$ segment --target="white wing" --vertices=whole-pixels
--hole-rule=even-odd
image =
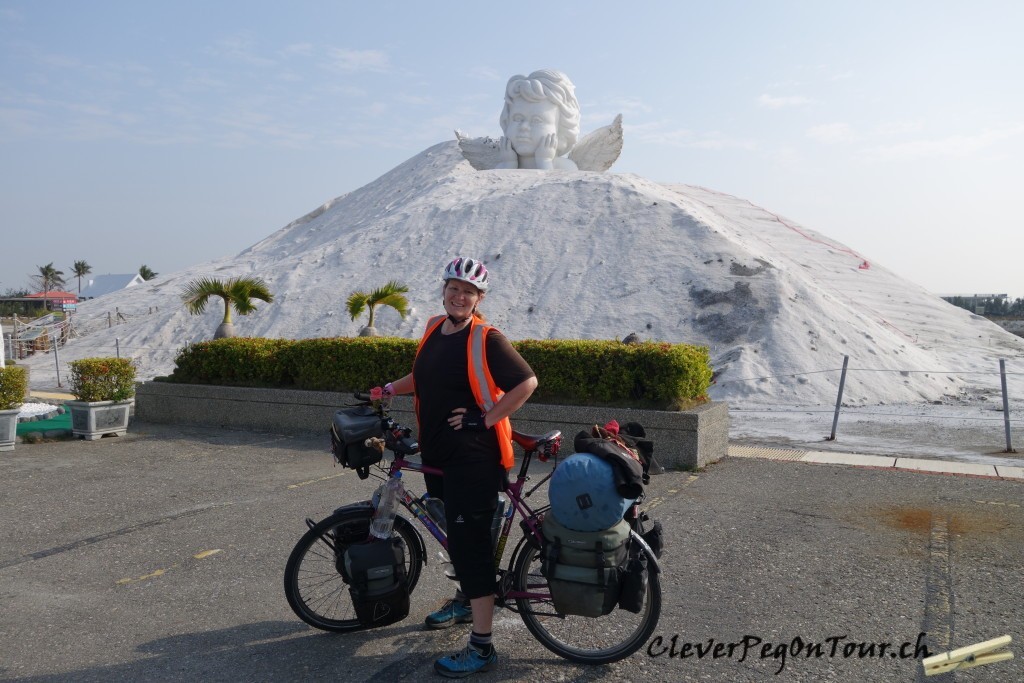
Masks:
[[[603,172],[609,169],[620,155],[623,143],[622,115],[618,114],[610,125],[598,129],[588,134],[578,142],[568,156],[577,166],[581,170],[586,171]]]
[[[455,132],[461,152],[466,160],[477,170],[490,170],[495,168],[499,161],[499,140],[489,137],[470,138],[463,135],[460,130],[456,130]]]

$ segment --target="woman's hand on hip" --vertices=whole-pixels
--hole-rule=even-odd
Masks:
[[[448,420],[449,424],[453,429],[458,430],[464,429],[468,431],[485,431],[489,428],[486,423],[486,415],[476,406],[468,408],[457,408],[453,410],[451,415]]]

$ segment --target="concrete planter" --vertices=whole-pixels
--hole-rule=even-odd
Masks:
[[[20,408],[5,410],[0,410],[0,452],[14,450],[17,437],[18,416],[20,412]]]
[[[87,440],[97,440],[108,434],[118,436],[124,435],[127,430],[130,412],[134,399],[122,401],[104,401],[94,402],[70,401],[66,403],[71,415],[73,437],[81,437]]]
[[[335,410],[353,402],[351,394],[346,393],[147,382],[136,384],[135,418],[146,422],[193,425],[220,426],[258,431],[322,434],[325,438]],[[693,410],[679,412],[540,404],[531,402],[521,408],[513,419],[513,427],[521,432],[542,433],[558,428],[564,434],[563,453],[573,453],[572,443],[577,432],[614,419],[623,424],[632,421],[642,424],[655,445],[655,458],[667,469],[697,469],[720,459],[727,454],[729,422],[727,404],[718,402],[705,404]],[[392,415],[397,421],[412,428],[416,426],[411,397],[397,397],[392,408]]]

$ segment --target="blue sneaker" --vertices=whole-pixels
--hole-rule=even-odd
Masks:
[[[434,666],[435,671],[444,677],[453,678],[463,678],[478,672],[491,670],[497,660],[497,654],[492,645],[490,655],[484,656],[471,645],[467,645],[464,649],[452,655],[443,657],[435,661]]]
[[[440,609],[428,615],[425,620],[425,623],[428,627],[436,629],[442,629],[450,627],[456,623],[468,623],[472,622],[472,612],[469,600],[461,601],[453,598],[446,601]]]

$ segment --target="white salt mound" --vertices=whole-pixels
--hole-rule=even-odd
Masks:
[[[260,276],[277,298],[248,317],[235,317],[236,330],[247,336],[295,338],[356,335],[367,320],[350,321],[343,303],[352,291],[372,289],[393,278],[409,285],[412,312],[403,322],[391,308],[378,309],[376,327],[385,334],[417,338],[429,317],[441,311],[439,275],[445,263],[459,253],[484,259],[494,283],[481,310],[511,338],[621,339],[633,331],[643,339],[708,345],[717,377],[710,396],[738,404],[776,403],[819,405],[833,403],[844,354],[851,357],[845,402],[859,404],[929,401],[998,387],[998,358],[1024,358],[1024,341],[978,316],[955,307],[844,245],[738,198],[694,186],[659,184],[633,174],[472,170],[453,141],[432,146],[366,186],[325,204],[234,256],[210,262],[81,304],[75,321],[84,334],[61,349],[61,361],[114,353],[117,338],[122,352],[138,360],[141,379],[171,372],[176,351],[186,343],[210,339],[223,313],[215,300],[201,318],[188,315],[179,300],[182,289],[194,277]],[[55,386],[52,357],[29,360],[33,386]],[[108,313],[116,310],[129,320],[107,328]]]

